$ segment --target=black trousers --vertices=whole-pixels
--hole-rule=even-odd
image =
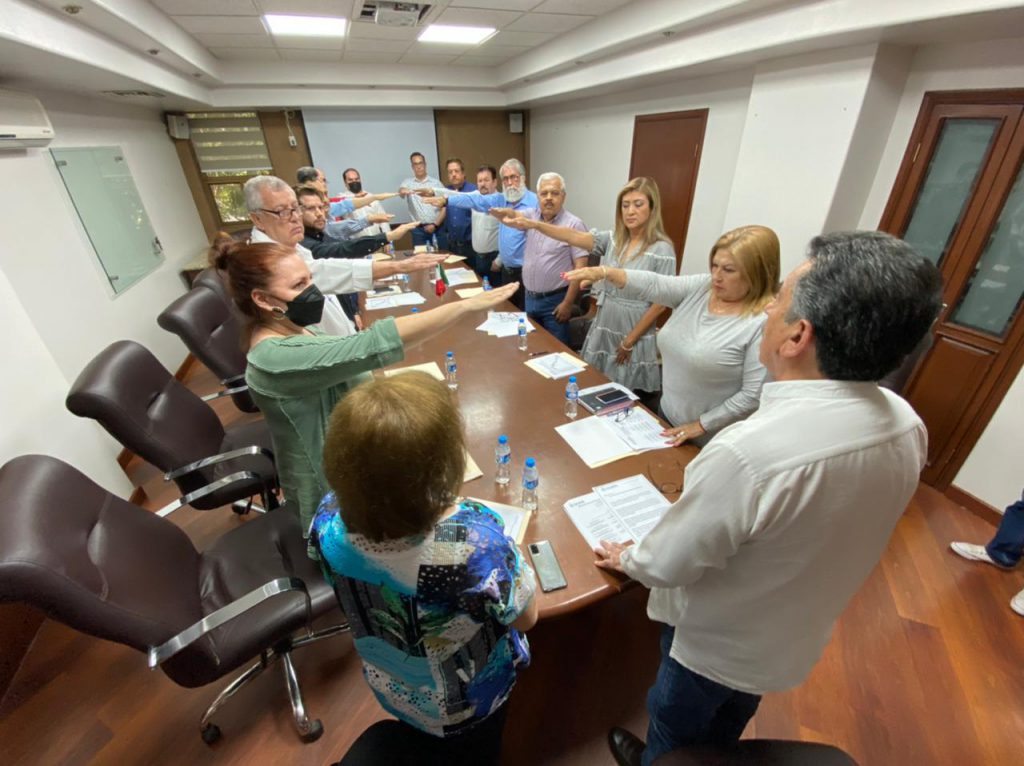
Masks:
[[[510,300],[520,311],[525,310],[525,289],[522,283],[522,268],[513,268],[503,265],[502,270],[502,284],[508,284],[512,282],[520,282],[519,287]]]

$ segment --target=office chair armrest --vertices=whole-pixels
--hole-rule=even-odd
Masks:
[[[261,494],[264,498],[265,503],[270,493],[266,479],[259,474],[251,471],[240,471],[231,474],[191,492],[179,498],[156,512],[158,516],[165,516],[172,512],[201,498],[219,490],[237,481],[246,481],[257,480],[262,486]]]
[[[153,669],[196,641],[214,630],[267,600],[282,593],[300,591],[304,597],[307,615],[307,624],[311,623],[312,616],[311,601],[306,585],[302,579],[291,577],[284,577],[273,580],[209,614],[180,633],[169,639],[159,646],[150,648],[148,652],[148,668]]]
[[[243,385],[241,386],[224,389],[215,393],[199,397],[205,402],[215,400],[226,396],[230,396],[234,394],[243,392],[248,390],[248,385]]]
[[[192,472],[221,462],[251,455],[264,455],[273,465],[274,457],[272,450],[253,445],[210,456],[178,468],[165,474],[164,481],[170,481]]]

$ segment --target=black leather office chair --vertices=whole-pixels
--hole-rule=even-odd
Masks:
[[[110,345],[89,363],[73,384],[65,402],[71,413],[96,420],[122,445],[165,472],[165,479],[175,481],[185,496],[161,511],[162,515],[186,504],[205,511],[231,503],[237,512],[246,512],[250,505],[243,501],[259,493],[265,509],[276,507],[277,476],[269,430],[263,420],[225,428],[211,408],[172,376],[146,348],[132,341],[119,341]]]
[[[126,645],[147,654],[150,668],[160,667],[175,683],[190,688],[211,684],[255,657],[259,659],[219,694],[199,722],[202,739],[210,744],[220,737],[220,730],[211,720],[218,707],[275,661],[281,661],[299,734],[305,742],[320,738],[322,723],[308,718],[290,654],[291,650],[348,630],[346,623],[312,632],[311,619],[337,610],[336,597],[308,556],[298,520],[285,506],[255,518],[222,536],[208,549],[199,553],[178,526],[107,492],[70,465],[49,456],[31,455],[14,459],[0,469],[0,600],[28,603],[55,620],[87,634]]]
[[[225,390],[201,398],[205,401],[229,395],[236,406],[244,412],[257,412],[258,408],[252,398],[244,381],[246,357],[241,345],[242,324],[223,296],[204,282],[170,304],[156,319],[160,327],[178,336],[193,355],[219,378]]]
[[[856,766],[856,761],[841,749],[827,744],[795,741],[762,739],[748,739],[729,745],[704,745],[681,748],[665,754],[654,761],[654,766]]]

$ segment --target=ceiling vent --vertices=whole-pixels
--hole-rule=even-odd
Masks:
[[[106,95],[111,95],[119,97],[138,97],[163,98],[167,95],[159,92],[142,90],[107,90],[101,92]]]
[[[372,22],[378,25],[393,27],[417,27],[432,7],[427,4],[408,2],[393,2],[385,0],[377,0],[376,2],[364,1],[358,20]]]

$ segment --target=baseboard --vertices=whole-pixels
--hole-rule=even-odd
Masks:
[[[1002,517],[1001,512],[996,508],[981,500],[970,493],[951,484],[945,491],[944,495],[953,502],[958,504],[985,521],[998,526]]]

